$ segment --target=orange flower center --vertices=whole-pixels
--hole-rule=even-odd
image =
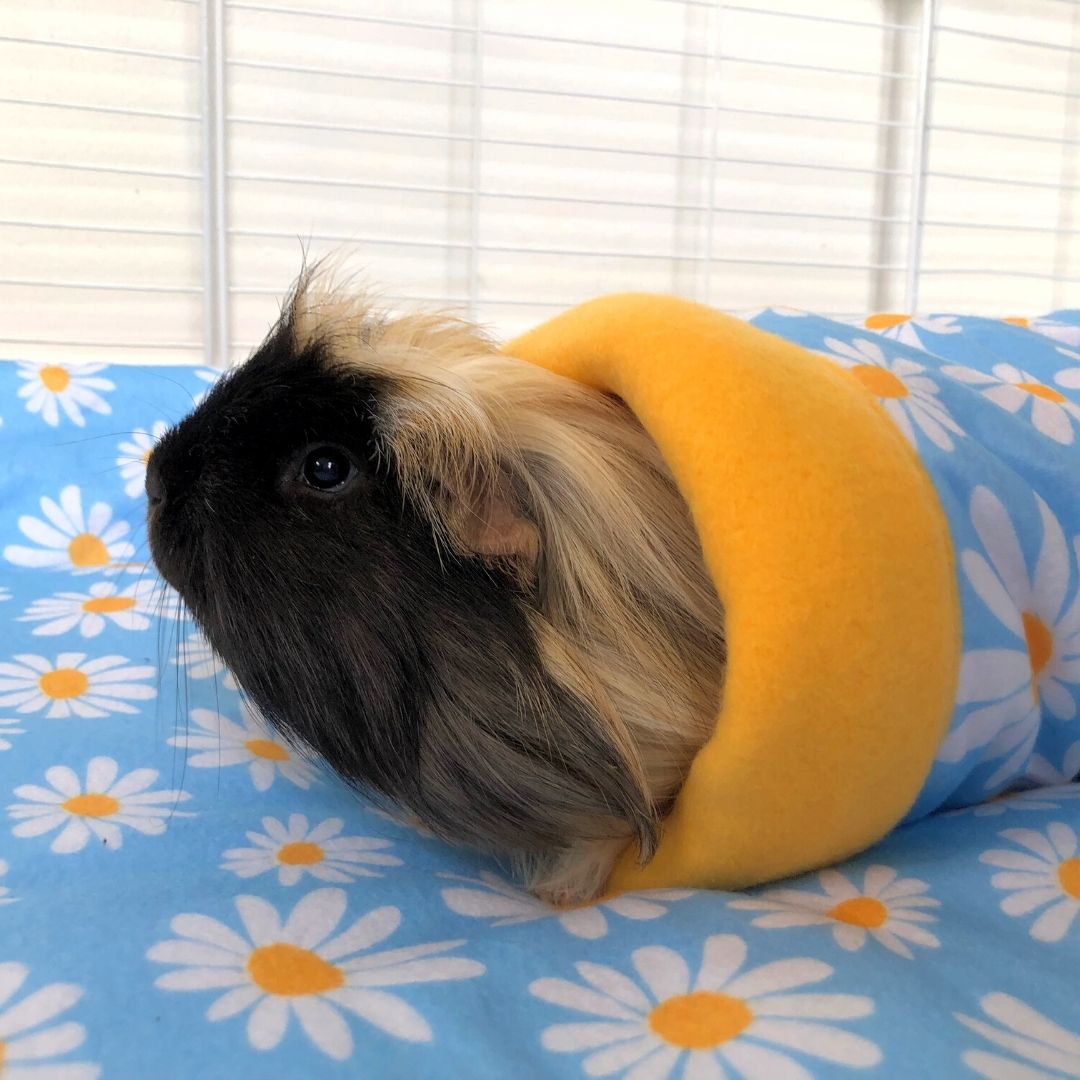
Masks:
[[[61,805],[69,814],[85,817],[102,818],[112,816],[120,809],[120,802],[109,795],[98,793],[84,793],[68,799]]]
[[[90,533],[81,533],[73,538],[68,545],[68,553],[72,563],[78,567],[90,567],[107,565],[110,561],[110,556],[106,547],[99,537]]]
[[[81,605],[83,610],[88,613],[109,614],[129,610],[135,606],[136,602],[134,598],[119,596],[106,596],[87,600]]]
[[[911,316],[906,314],[884,313],[879,313],[868,316],[865,321],[865,326],[869,329],[877,330],[890,328],[901,324],[910,320]]]
[[[289,842],[282,846],[277,853],[278,860],[287,865],[310,865],[322,861],[324,857],[324,851],[320,845],[304,841]]]
[[[1058,879],[1062,889],[1067,895],[1080,902],[1080,858],[1074,857],[1062,862],[1058,868]]]
[[[1017,383],[1017,387],[1031,395],[1057,404],[1061,404],[1067,401],[1065,396],[1054,388],[1038,383]]]
[[[66,369],[60,366],[45,366],[40,369],[39,377],[43,385],[50,391],[54,393],[61,393],[67,388],[70,382],[70,374]]]
[[[907,397],[909,393],[908,389],[898,377],[885,369],[872,364],[863,364],[850,369],[851,373],[859,383],[871,393],[878,397],[894,399]]]
[[[1007,317],[1000,320],[1006,323],[1026,328],[1029,326],[1029,319],[1022,317]]]
[[[153,451],[153,447],[149,449],[145,450],[141,456],[141,462],[145,465],[147,464],[151,455]]]
[[[672,997],[658,1004],[649,1014],[649,1024],[652,1030],[668,1043],[689,1050],[700,1050],[716,1047],[738,1036],[749,1026],[753,1019],[753,1012],[742,999],[721,993],[705,991],[696,991],[691,993]]]
[[[247,963],[247,970],[254,982],[267,993],[282,996],[298,996],[322,993],[339,988],[345,984],[345,976],[341,970],[309,950],[291,944],[279,942],[257,948],[251,954]]]
[[[859,896],[844,901],[830,909],[826,914],[833,919],[851,925],[871,929],[880,928],[888,919],[888,909],[882,902],[872,897]]]
[[[2,1071],[4,1067],[4,1063],[6,1055],[5,1044],[4,1040],[0,1040],[0,1071]]]
[[[1022,620],[1032,674],[1032,696],[1038,699],[1037,680],[1048,664],[1053,654],[1054,641],[1052,633],[1038,616],[1025,611],[1022,615]]]
[[[255,756],[274,761],[287,761],[290,755],[287,750],[278,743],[270,740],[258,739],[253,739],[245,742],[245,747]]]
[[[85,693],[89,687],[89,679],[84,673],[72,668],[58,668],[44,674],[38,680],[39,687],[44,694],[50,698],[64,700],[77,697]]]

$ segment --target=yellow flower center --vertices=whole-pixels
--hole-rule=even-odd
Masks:
[[[110,561],[110,556],[106,547],[99,537],[90,533],[81,533],[73,538],[68,545],[68,553],[72,563],[78,567],[89,567],[107,565]]]
[[[84,793],[68,799],[61,805],[69,814],[85,817],[102,818],[112,816],[120,809],[120,802],[109,795],[98,793]]]
[[[1038,383],[1017,383],[1017,387],[1031,395],[1057,404],[1061,404],[1067,401],[1065,396],[1054,388]]]
[[[84,694],[89,688],[89,679],[84,673],[72,668],[58,668],[46,673],[39,678],[38,682],[40,690],[49,698],[63,700],[74,698]]]
[[[54,393],[60,393],[67,389],[70,382],[70,374],[66,369],[60,366],[45,366],[40,369],[39,377],[43,385],[50,391]]]
[[[270,740],[253,739],[245,742],[245,747],[255,756],[274,761],[287,761],[290,755],[287,750],[278,743]]]
[[[81,605],[83,610],[88,613],[109,614],[132,609],[137,602],[132,597],[112,596],[88,599]]]
[[[1022,317],[1007,317],[1000,320],[1006,323],[1026,328],[1029,326],[1029,319]]]
[[[6,1045],[4,1041],[0,1039],[0,1072],[1,1074],[4,1067],[4,1063],[6,1055],[5,1046]]]
[[[898,377],[885,369],[875,365],[865,364],[850,369],[852,376],[871,393],[880,398],[903,398],[909,395],[908,389]]]
[[[309,950],[291,944],[279,942],[257,948],[251,954],[247,963],[247,970],[254,982],[267,993],[282,996],[298,996],[322,993],[339,988],[345,984],[345,976],[341,970]]]
[[[672,997],[658,1004],[649,1014],[649,1024],[652,1030],[668,1043],[689,1050],[700,1050],[716,1047],[738,1036],[749,1026],[753,1019],[753,1012],[742,999],[721,993],[706,991],[696,991],[691,993]]]
[[[148,464],[149,459],[152,453],[152,448],[151,448],[144,451],[144,452],[141,456],[141,460],[144,465]]]
[[[880,928],[888,919],[888,909],[882,902],[872,897],[859,896],[844,901],[830,909],[826,914],[833,919],[851,925],[871,929]]]
[[[287,865],[310,865],[322,861],[325,853],[319,844],[302,841],[288,843],[282,846],[277,853],[278,860]]]
[[[867,317],[864,324],[867,328],[876,330],[883,329],[887,329],[911,320],[911,316],[906,314],[884,313],[877,313]]]
[[[1062,862],[1058,868],[1058,879],[1062,889],[1067,895],[1080,902],[1080,858],[1074,857]]]
[[[1038,700],[1037,680],[1048,664],[1053,654],[1054,639],[1052,633],[1039,617],[1029,612],[1023,612],[1022,620],[1032,674],[1032,696]]]

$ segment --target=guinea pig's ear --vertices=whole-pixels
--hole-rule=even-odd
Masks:
[[[472,379],[433,365],[420,373],[398,370],[383,381],[376,410],[376,426],[403,491],[428,518],[437,534],[461,554],[489,558],[525,580],[532,576],[540,551],[539,529],[528,512],[530,480],[501,415],[504,403],[488,394]],[[381,341],[375,347],[382,363],[389,363]]]
[[[459,523],[459,535],[466,549],[486,558],[510,561],[523,571],[530,572],[535,567],[539,553],[539,534],[536,525],[525,517],[505,491],[489,490],[466,496]]]

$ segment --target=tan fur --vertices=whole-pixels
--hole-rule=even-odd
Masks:
[[[505,357],[474,326],[442,313],[379,317],[366,297],[348,297],[325,280],[308,279],[292,299],[292,322],[299,347],[317,341],[328,346],[335,360],[393,380],[384,438],[406,492],[425,510],[440,543],[453,551],[495,559],[531,590],[530,624],[549,675],[594,705],[658,816],[666,811],[697,749],[707,738],[718,707],[723,665],[722,608],[702,559],[691,517],[658,450],[627,409],[612,399],[528,364]],[[577,903],[597,894],[630,830],[606,840],[575,843],[557,857],[532,860],[521,867],[531,889],[551,900]]]

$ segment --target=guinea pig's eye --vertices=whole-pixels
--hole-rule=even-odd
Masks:
[[[342,486],[348,478],[352,468],[351,462],[345,453],[333,447],[321,447],[311,451],[306,455],[303,466],[303,476],[306,483],[319,490],[330,491]]]

